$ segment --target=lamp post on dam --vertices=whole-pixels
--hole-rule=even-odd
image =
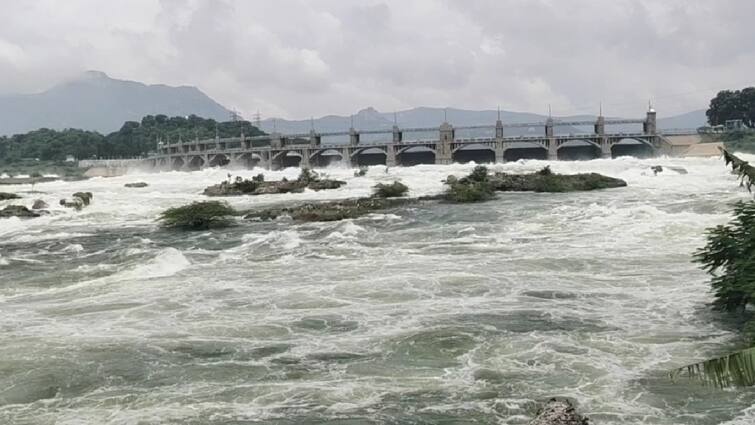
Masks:
[[[199,140],[168,140],[159,142],[157,153],[145,160],[151,166],[160,170],[191,170],[207,167],[228,165],[277,169],[290,166],[311,167],[326,165],[329,160],[336,159],[350,166],[363,165],[366,157],[379,158],[379,162],[392,167],[416,163],[416,157],[422,157],[423,163],[448,164],[459,161],[463,154],[472,154],[487,158],[486,162],[503,162],[516,159],[526,152],[535,158],[553,160],[560,159],[562,153],[578,147],[594,157],[611,158],[615,146],[630,144],[640,146],[652,154],[665,152],[668,144],[663,134],[657,132],[656,111],[650,108],[643,119],[606,119],[602,114],[593,121],[559,121],[550,117],[543,123],[504,123],[500,118],[500,112],[494,125],[454,126],[445,120],[439,127],[400,128],[396,122],[390,129],[358,130],[353,125],[347,131],[317,132],[313,127],[308,133],[284,134],[276,132],[267,135],[250,137],[241,134],[237,137]],[[533,129],[542,128],[540,136],[505,136],[505,129]],[[583,133],[558,134],[556,127],[587,127],[593,130]],[[607,131],[608,126],[642,125],[637,131]],[[488,133],[493,135],[478,137],[459,137],[464,132]],[[430,138],[411,137],[417,135],[437,134]],[[378,141],[364,141],[367,134]],[[342,139],[339,143],[327,141],[332,138]]]

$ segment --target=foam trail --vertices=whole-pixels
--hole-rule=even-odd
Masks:
[[[488,166],[495,172],[533,172],[548,164],[558,173],[597,172],[627,180],[628,188],[569,194],[500,193],[494,201],[474,205],[418,204],[340,222],[239,221],[235,227],[198,232],[167,231],[154,222],[164,209],[203,199],[202,188],[226,179],[229,172],[247,178],[264,171],[266,179],[295,178],[300,170],[291,168],[277,171],[211,169],[39,184],[39,197],[52,206],[50,215],[32,220],[7,219],[0,223],[0,371],[0,423],[223,423],[227,422],[526,423],[538,401],[553,395],[573,396],[596,422],[610,424],[745,424],[751,419],[755,393],[739,390],[736,396],[666,379],[667,370],[736,348],[736,334],[710,317],[709,277],[689,260],[704,241],[704,229],[728,221],[731,201],[750,198],[718,158],[623,158],[578,162],[522,161]],[[415,196],[438,194],[447,176],[468,174],[475,164],[369,167],[365,177],[354,177],[352,168],[334,167],[321,171],[348,184],[334,191],[227,198],[235,208],[246,209],[281,203],[368,196],[377,182],[403,181]],[[77,191],[93,191],[94,203],[80,212],[57,207],[57,200]],[[652,165],[683,167],[688,174],[649,172]],[[146,181],[149,187],[137,190],[122,187],[132,181]]]

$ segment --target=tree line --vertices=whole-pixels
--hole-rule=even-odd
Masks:
[[[247,136],[254,136],[266,134],[247,121],[237,121],[219,122],[213,119],[207,119],[193,115],[186,117],[170,117],[161,114],[144,116],[140,122],[127,120],[118,131],[105,135],[92,131],[77,129],[54,130],[45,128],[11,136],[0,136],[0,163],[12,163],[27,159],[46,161],[63,161],[69,155],[79,159],[106,158],[126,158],[144,156],[155,150],[157,140],[176,140],[180,137],[184,140],[197,138],[202,139],[218,137],[238,137],[242,132]]]
[[[725,124],[729,120],[741,120],[748,127],[753,128],[755,123],[755,87],[748,87],[740,90],[724,90],[719,92],[710,102],[709,108],[706,112],[709,124],[713,126]]]

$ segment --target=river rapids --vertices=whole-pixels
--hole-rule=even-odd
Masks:
[[[628,188],[569,194],[500,193],[495,201],[471,205],[421,204],[340,222],[298,224],[284,218],[270,222],[239,221],[236,227],[202,232],[180,232],[161,229],[154,219],[164,209],[203,199],[202,188],[226,179],[228,173],[249,177],[262,170],[208,169],[196,172],[136,173],[121,177],[38,184],[33,195],[29,186],[3,186],[0,190],[22,194],[24,205],[41,198],[52,206],[50,215],[31,220],[0,219],[0,424],[78,424],[526,424],[542,401],[552,396],[572,397],[595,424],[752,424],[755,420],[755,389],[719,390],[668,378],[669,369],[737,349],[737,332],[710,311],[709,277],[690,261],[692,253],[704,244],[705,228],[729,221],[731,202],[749,197],[719,159],[623,159],[550,163],[555,173],[595,172],[627,180]],[[401,168],[370,167],[366,177],[354,177],[351,168],[327,168],[324,173],[349,183],[338,190],[227,199],[232,206],[244,209],[299,200],[334,199],[368,195],[376,182],[404,181],[414,197],[439,193],[448,174],[466,175],[473,165],[423,165]],[[58,200],[78,191],[93,191],[93,204],[78,212],[59,207]],[[549,163],[529,161],[490,166],[497,171],[532,172]],[[649,167],[657,164],[685,167],[686,175],[667,169],[655,177]],[[297,169],[265,173],[267,179],[295,178]],[[134,190],[122,185],[140,180],[150,185]]]

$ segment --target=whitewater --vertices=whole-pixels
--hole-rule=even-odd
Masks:
[[[299,224],[284,218],[267,222],[239,220],[235,227],[199,232],[163,230],[155,220],[164,209],[203,199],[202,189],[232,176],[250,177],[263,171],[268,180],[297,177],[298,168],[278,171],[213,169],[191,172],[135,173],[119,177],[38,184],[32,195],[30,186],[2,186],[2,191],[19,193],[28,207],[37,198],[51,204],[51,214],[33,220],[0,219],[0,424],[352,424],[455,423],[526,424],[542,401],[552,396],[572,397],[595,424],[750,424],[755,422],[755,389],[720,390],[667,378],[668,370],[738,348],[736,329],[710,311],[709,277],[691,261],[692,254],[705,243],[705,229],[729,221],[731,202],[750,197],[718,158],[625,158],[576,162],[523,161],[489,166],[494,171],[531,172],[548,165],[557,173],[595,172],[627,180],[628,188],[565,194],[500,193],[494,201],[472,205],[418,204],[340,222]],[[372,166],[364,177],[355,177],[351,168],[332,167],[320,171],[348,185],[329,191],[227,198],[232,207],[246,209],[295,201],[337,199],[369,195],[374,184],[400,179],[414,196],[438,194],[448,174],[465,175],[474,165]],[[58,206],[58,200],[78,191],[93,192],[93,204],[78,212]],[[687,175],[669,169],[655,176],[649,167],[658,164],[685,168]],[[148,182],[144,189],[124,188],[125,182]],[[0,208],[19,201],[0,201]]]

